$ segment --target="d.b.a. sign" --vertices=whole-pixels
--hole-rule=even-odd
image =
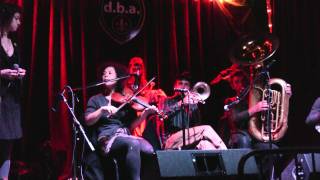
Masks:
[[[101,4],[100,23],[104,31],[115,41],[119,44],[123,44],[129,41],[138,35],[144,23],[145,17],[145,9],[144,0],[102,0]]]

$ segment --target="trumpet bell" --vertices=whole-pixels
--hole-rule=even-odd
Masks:
[[[275,53],[279,46],[279,42],[278,38],[270,34],[256,34],[254,35],[247,35],[240,38],[234,45],[231,49],[229,53],[229,57],[230,59],[233,63],[245,66],[250,65],[254,65],[262,62],[268,59]]]
[[[198,82],[193,86],[192,91],[196,93],[197,93],[203,103],[204,103],[205,100],[209,97],[211,92],[210,87],[207,83],[203,82]]]

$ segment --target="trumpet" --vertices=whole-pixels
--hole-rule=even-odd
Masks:
[[[184,98],[186,98],[186,102],[190,103],[191,104],[196,104],[198,103],[205,104],[205,100],[210,96],[210,88],[208,84],[204,82],[197,82],[189,92],[189,90],[183,91],[188,93],[188,96]],[[184,92],[180,90],[178,90],[181,92]]]
[[[205,104],[205,100],[210,96],[211,92],[210,87],[207,83],[203,82],[197,82],[193,87],[191,92],[194,93],[200,103]]]
[[[180,92],[182,93],[186,93],[188,96],[185,97],[187,101],[185,102],[189,102],[191,104],[195,104],[200,103],[205,104],[205,100],[209,97],[211,92],[210,88],[208,84],[204,82],[197,82],[193,87],[191,90],[179,88],[175,88],[174,91]]]

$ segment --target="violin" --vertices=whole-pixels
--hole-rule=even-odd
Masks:
[[[155,78],[154,76],[144,87],[140,89],[136,92],[135,93],[132,89],[125,87],[123,91],[123,94],[115,92],[114,91],[111,95],[111,98],[113,101],[122,103],[118,108],[117,112],[118,111],[125,106],[125,105],[130,104],[132,108],[133,108],[136,110],[143,110],[146,108],[150,108],[151,106],[148,102],[149,99],[145,97],[141,96],[138,96],[138,94],[142,92],[145,88],[149,86]],[[166,119],[167,117],[166,115],[158,111],[157,112],[161,119]]]
[[[150,108],[151,106],[148,102],[148,98],[147,98],[143,96],[133,96],[129,94],[122,95],[124,94],[120,94],[122,93],[115,92],[111,95],[112,100],[116,102],[122,103],[122,105],[118,108],[120,108],[126,104],[130,104],[131,107],[137,111],[141,111],[145,109],[146,108]],[[157,110],[157,115],[162,119],[167,119],[168,117],[165,113],[158,111]]]
[[[130,105],[133,109],[137,111],[141,111],[145,109],[146,107],[140,104],[133,101],[132,100],[133,98],[132,98],[133,94],[125,93],[123,94],[118,92],[114,92],[113,94],[112,92],[111,99],[114,101],[120,103],[125,103],[130,104]],[[139,101],[147,103],[149,99],[143,96],[137,96],[134,98],[138,99],[139,99]],[[131,97],[132,99],[130,99]]]

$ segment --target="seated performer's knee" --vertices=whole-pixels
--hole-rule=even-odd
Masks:
[[[211,144],[211,147],[212,145],[214,149],[227,149],[226,145],[224,143],[220,137],[211,126],[207,125],[204,125],[200,126],[203,131],[203,139],[208,140],[207,142]],[[207,147],[209,147],[208,145]]]
[[[131,140],[127,141],[126,146],[127,150],[130,151],[140,151],[140,143],[138,139],[132,139],[134,138],[130,139]]]
[[[231,148],[251,148],[251,139],[248,137],[239,133],[235,134],[234,133],[231,137],[229,144]]]
[[[142,152],[146,154],[152,154],[154,153],[154,149],[153,149],[152,145],[145,140],[143,139],[138,140],[140,141],[140,147]]]
[[[208,140],[202,140],[197,144],[196,148],[200,150],[216,150],[217,148]]]
[[[203,136],[205,136],[209,137],[215,132],[211,126],[207,125],[200,125],[202,126],[197,126],[198,131],[202,132]]]

